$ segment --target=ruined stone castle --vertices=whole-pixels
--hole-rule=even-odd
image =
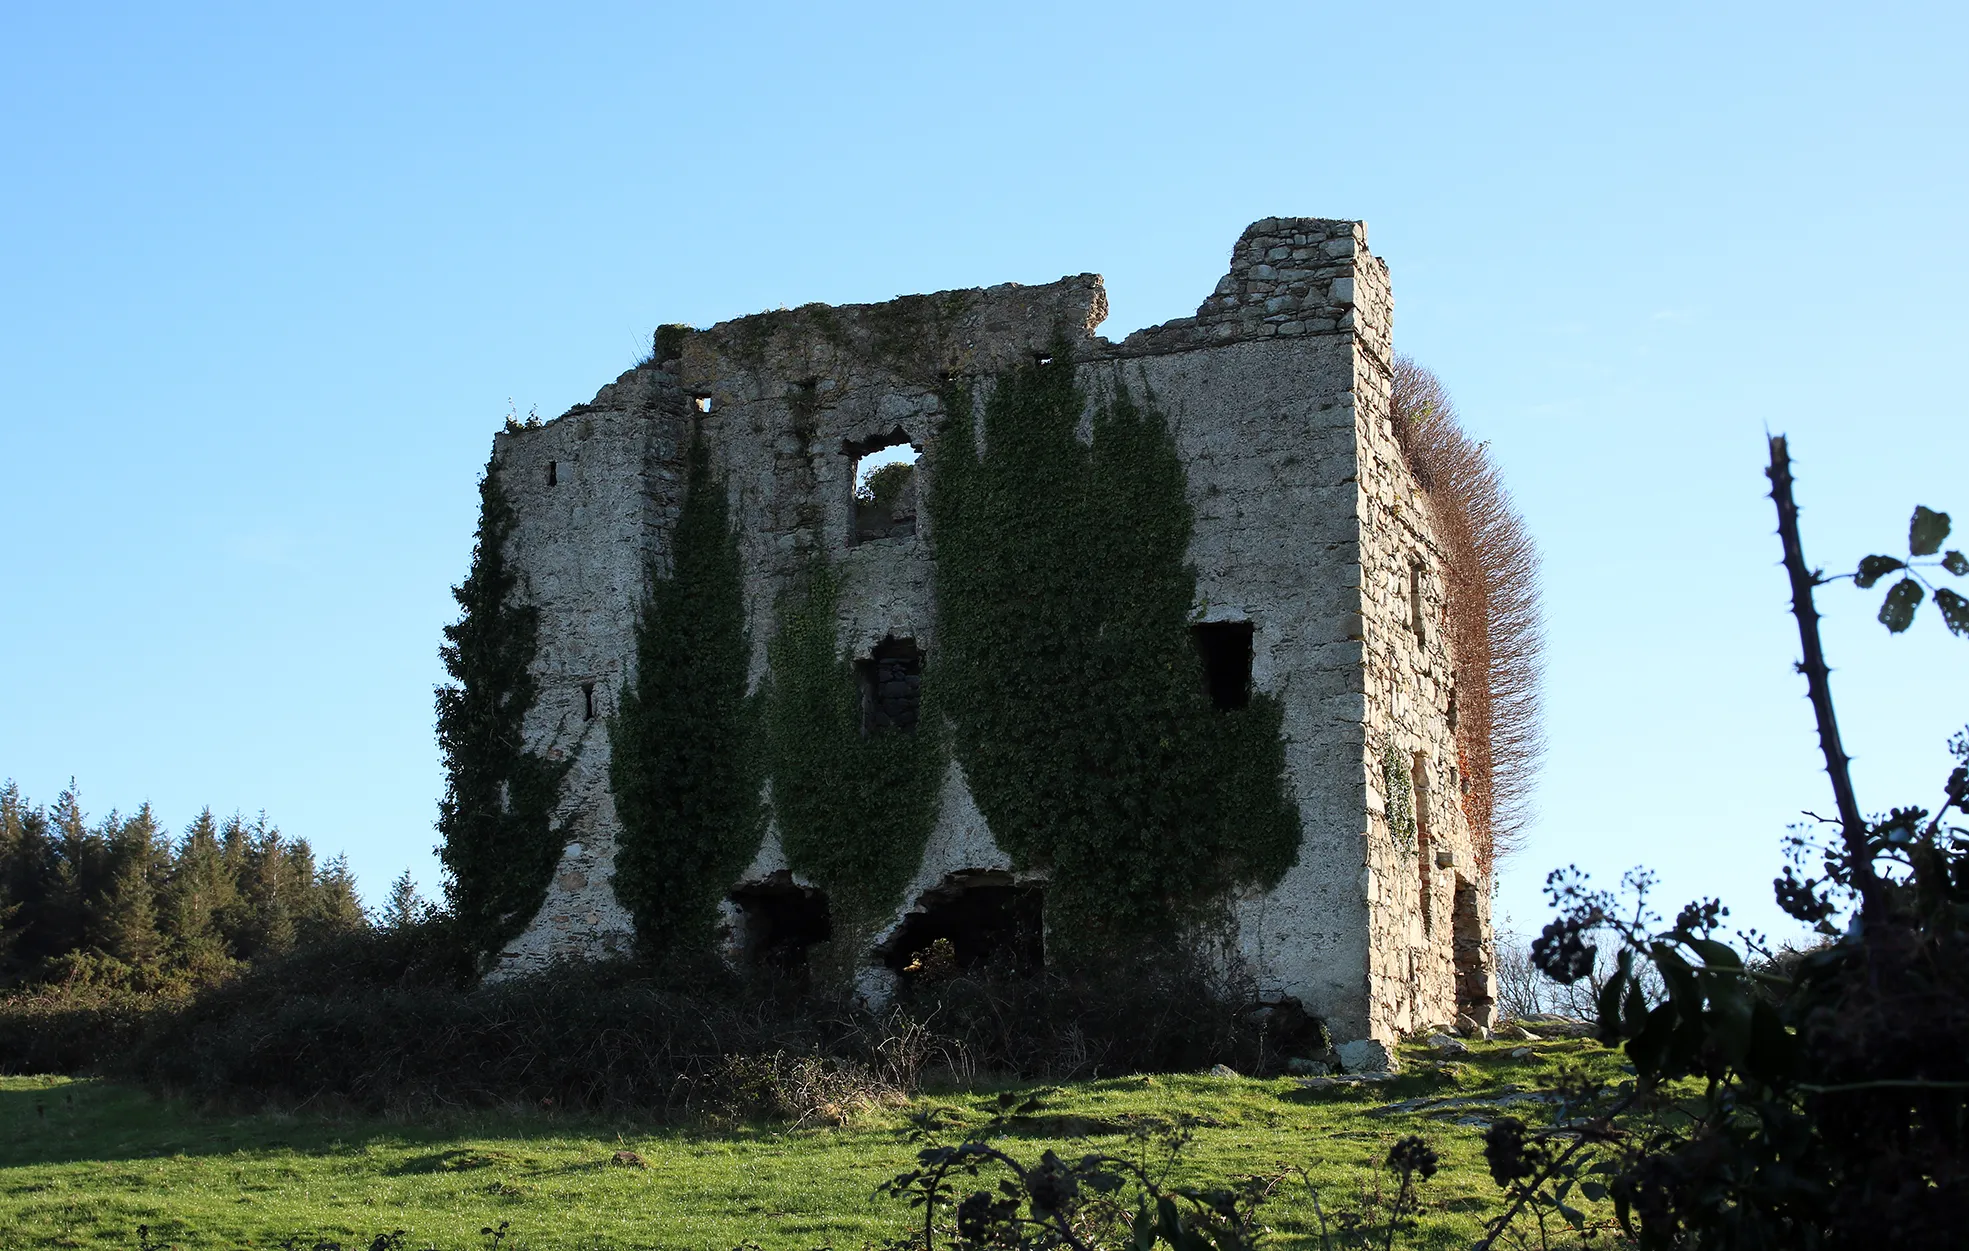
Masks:
[[[765,674],[775,601],[801,556],[820,550],[841,574],[837,646],[856,662],[869,725],[912,730],[923,673],[935,674],[937,518],[908,472],[898,490],[856,492],[870,461],[905,463],[935,445],[952,379],[979,384],[1064,351],[1091,394],[1120,384],[1154,396],[1181,458],[1195,520],[1189,550],[1199,592],[1191,616],[1200,684],[1225,708],[1261,691],[1281,704],[1286,788],[1303,831],[1295,862],[1275,884],[1233,892],[1213,948],[1267,999],[1295,997],[1340,1039],[1383,1040],[1466,1013],[1488,1024],[1492,1003],[1489,860],[1463,811],[1442,548],[1429,500],[1401,453],[1390,412],[1392,291],[1361,222],[1280,218],[1255,222],[1235,244],[1229,270],[1195,314],[1111,342],[1095,333],[1107,310],[1101,277],[1091,274],[857,306],[812,306],[657,334],[654,356],[556,419],[497,435],[494,460],[518,521],[507,550],[539,615],[538,698],[525,727],[530,749],[572,763],[560,811],[569,838],[540,913],[498,957],[502,971],[626,949],[634,931],[610,884],[619,824],[609,787],[607,718],[634,662],[633,634],[647,570],[664,562],[684,493],[686,445],[698,431],[728,492],[741,545],[755,684]],[[933,830],[903,900],[857,958],[863,992],[880,999],[931,941],[1015,947],[1026,964],[1044,962],[1046,865],[1017,864],[999,845],[955,759],[945,769]],[[731,883],[724,910],[730,959],[786,958],[827,935],[825,894],[792,869],[770,825],[750,866]]]

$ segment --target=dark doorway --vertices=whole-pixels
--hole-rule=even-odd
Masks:
[[[1214,707],[1221,710],[1237,710],[1248,706],[1251,687],[1254,626],[1250,621],[1201,622],[1191,627],[1192,638],[1203,664],[1206,691]]]
[[[795,972],[805,969],[809,947],[832,938],[831,917],[824,892],[794,883],[789,872],[780,870],[763,881],[741,885],[728,896],[740,912],[738,946],[746,964],[781,972]]]
[[[930,970],[943,972],[976,969],[990,964],[1025,974],[1038,971],[1044,964],[1043,933],[1044,887],[1038,883],[1016,883],[1009,872],[973,871],[953,874],[925,894],[879,953],[886,967],[908,976]]]
[[[874,648],[870,659],[856,662],[856,668],[861,687],[864,735],[887,728],[913,733],[919,720],[923,653],[913,640],[888,637]]]

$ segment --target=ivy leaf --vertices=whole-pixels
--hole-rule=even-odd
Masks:
[[[1910,578],[1904,578],[1889,590],[1877,618],[1891,632],[1898,633],[1907,630],[1911,624],[1917,607],[1925,595],[1921,586]]]
[[[1969,636],[1969,600],[1946,588],[1937,590],[1934,600],[1946,624],[1954,634]]]
[[[1580,1190],[1587,1198],[1596,1201],[1603,1201],[1608,1197],[1609,1191],[1608,1187],[1601,1183],[1594,1181],[1586,1181],[1581,1183]]]
[[[1855,577],[1856,585],[1862,589],[1870,588],[1886,574],[1905,567],[1905,563],[1899,559],[1882,555],[1870,555],[1861,559]]]
[[[1950,519],[1948,515],[1917,505],[1910,522],[1910,551],[1912,555],[1921,556],[1931,555],[1938,551],[1942,542],[1950,532]]]
[[[1962,576],[1969,573],[1969,558],[1959,551],[1952,550],[1946,553],[1941,563],[1943,567],[1950,573],[1957,576]]]

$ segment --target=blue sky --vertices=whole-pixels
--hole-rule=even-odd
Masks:
[[[1816,759],[1761,471],[1766,428],[1793,436],[1811,557],[1831,568],[1899,541],[1914,502],[1969,515],[1961,354],[1966,322],[1964,9],[1938,5],[908,5],[77,5],[0,7],[0,561],[0,772],[45,802],[75,777],[92,813],[149,800],[176,827],[204,805],[258,811],[350,861],[372,899],[405,866],[435,892],[435,652],[470,551],[477,474],[506,413],[554,415],[631,365],[660,321],[709,322],[766,308],[1101,271],[1110,285],[1110,337],[1195,310],[1247,222],[1271,214],[1362,218],[1394,274],[1397,346],[1439,372],[1499,461],[1545,554],[1549,750],[1530,845],[1504,874],[1499,909],[1535,929],[1544,870],[1575,861],[1607,878],[1646,861],[1670,899],[1720,893],[1749,921],[1775,929],[1768,885],[1787,823],[1830,802]],[[1928,620],[1894,640],[1871,621],[1872,596],[1826,591],[1827,637],[1863,804],[1878,809],[1935,795],[1949,734],[1969,720],[1969,647]]]

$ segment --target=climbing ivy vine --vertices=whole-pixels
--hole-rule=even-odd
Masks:
[[[780,599],[776,635],[768,646],[769,674],[765,738],[772,781],[773,809],[789,865],[827,892],[838,949],[854,948],[901,903],[905,887],[921,860],[932,827],[945,756],[927,676],[919,727],[914,733],[888,727],[864,731],[860,691],[853,665],[837,644],[836,614],[841,573],[818,556]]]
[[[481,513],[470,572],[452,592],[462,612],[458,622],[445,627],[441,657],[451,681],[436,691],[437,734],[447,778],[438,821],[448,903],[467,940],[483,953],[493,951],[520,931],[540,906],[564,840],[551,817],[571,761],[553,761],[524,749],[522,726],[539,693],[529,668],[537,648],[538,610],[523,601],[519,578],[507,561],[505,548],[515,525],[514,511],[502,488],[495,457],[480,483]]]
[[[936,540],[940,699],[951,712],[956,753],[997,839],[1020,865],[1050,868],[1049,917],[1053,934],[1082,950],[1167,934],[1242,883],[1273,884],[1295,860],[1300,834],[1297,807],[1285,792],[1280,704],[1256,693],[1244,709],[1213,708],[1186,628],[1195,598],[1195,571],[1184,562],[1193,522],[1175,444],[1152,398],[1140,405],[1119,380],[1093,414],[1091,445],[1076,435],[1088,406],[1067,351],[1059,347],[1049,359],[1001,375],[983,405],[983,455],[972,396],[957,389],[948,394],[950,417],[934,449],[927,502]]]
[[[1387,827],[1397,846],[1413,851],[1417,848],[1418,828],[1414,805],[1413,779],[1408,765],[1403,762],[1402,755],[1391,741],[1384,745],[1382,756],[1383,791]]]
[[[611,746],[610,784],[621,826],[613,880],[614,893],[634,918],[639,942],[647,954],[658,955],[703,948],[711,942],[722,896],[756,854],[764,829],[755,743],[756,706],[746,691],[750,649],[744,608],[741,557],[723,485],[712,475],[708,448],[699,433],[689,448],[685,496],[676,525],[669,569],[651,565],[636,629],[636,672],[608,723]]]

